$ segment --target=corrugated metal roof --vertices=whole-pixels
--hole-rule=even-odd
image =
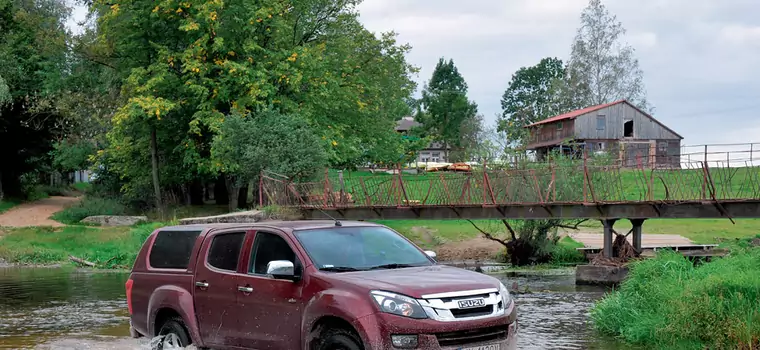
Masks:
[[[682,140],[684,136],[682,136],[646,112],[626,100],[620,100],[614,102],[588,107],[563,114],[548,118],[524,127],[527,128],[559,121],[574,119],[582,115],[589,113],[611,106],[622,103],[624,103],[634,108],[653,121],[665,129],[671,132]]]
[[[578,117],[587,113],[593,112],[607,107],[621,103],[626,102],[625,100],[620,100],[620,101],[588,107],[563,114],[551,117],[527,126],[525,127],[530,127],[559,121],[566,120],[574,119]]]

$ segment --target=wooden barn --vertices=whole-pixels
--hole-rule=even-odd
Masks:
[[[625,100],[589,107],[549,118],[527,126],[531,130],[527,149],[536,151],[537,158],[542,159],[553,150],[559,150],[566,154],[576,152],[606,153],[619,159],[625,167],[680,167],[681,142],[683,137],[656,119]]]

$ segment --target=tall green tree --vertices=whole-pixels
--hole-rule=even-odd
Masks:
[[[462,151],[465,146],[467,126],[472,126],[477,115],[477,105],[468,99],[467,94],[468,86],[452,60],[447,61],[442,57],[436,66],[432,76],[422,92],[422,97],[420,101],[420,108],[419,119],[427,133],[434,140],[442,143],[445,150],[446,158],[450,161],[457,161],[466,160]],[[457,158],[450,158],[449,149],[455,150],[454,154]]]
[[[21,196],[20,176],[25,173],[32,173],[49,160],[48,153],[56,139],[66,131],[67,125],[65,118],[55,109],[55,102],[67,69],[67,41],[69,37],[65,27],[65,21],[70,11],[64,0],[0,0],[0,95],[0,161],[0,195]]]
[[[551,116],[565,112],[556,95],[556,84],[566,76],[566,70],[563,63],[559,58],[543,58],[537,65],[529,67],[523,67],[514,73],[507,89],[504,93],[501,101],[502,111],[498,121],[498,131],[505,132],[509,142],[514,147],[524,146],[529,135],[526,126]]]
[[[411,76],[416,70],[404,60],[409,47],[397,44],[393,32],[376,37],[358,22],[354,0],[266,0],[237,2],[188,0],[190,1],[95,1],[93,8],[100,13],[99,26],[105,46],[113,49],[109,56],[118,70],[125,73],[124,102],[113,117],[113,128],[108,135],[109,148],[104,156],[129,180],[127,191],[138,192],[150,182],[157,198],[165,185],[179,185],[198,177],[233,176],[225,173],[226,163],[211,151],[212,140],[224,132],[221,127],[227,117],[235,115],[256,120],[263,111],[270,110],[300,118],[316,133],[331,165],[340,166],[354,164],[362,160],[364,146],[386,147],[375,141],[377,133],[393,133],[393,121],[409,111],[406,101],[415,89]],[[146,179],[147,169],[152,169],[152,179]]]
[[[600,0],[590,0],[588,5],[581,14],[581,25],[578,30],[572,48],[571,56],[567,69],[567,77],[561,91],[566,95],[565,99],[588,106],[612,102],[617,100],[626,99],[641,108],[650,110],[646,97],[646,92],[643,80],[643,73],[634,55],[635,51],[633,47],[622,41],[626,31],[615,15],[611,14]]]

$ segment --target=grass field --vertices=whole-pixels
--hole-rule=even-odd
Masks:
[[[751,237],[760,233],[760,219],[738,219],[735,226],[728,219],[652,219],[645,222],[643,228],[645,234],[672,234],[681,235],[699,244],[705,244],[716,243],[722,240]],[[467,220],[383,220],[377,222],[393,228],[413,240],[420,240],[424,238],[412,230],[415,227],[424,227],[435,232],[444,242],[452,242],[461,241],[478,237],[480,234]],[[506,238],[505,227],[497,220],[476,220],[475,223],[481,228],[490,232],[502,232]],[[602,225],[597,221],[589,221],[579,228],[584,231],[602,233]],[[631,227],[630,221],[622,220],[615,224],[616,231],[626,234]]]
[[[27,264],[49,264],[60,263],[68,261],[70,255],[93,262],[104,268],[131,268],[138,251],[147,237],[156,228],[165,225],[165,223],[152,223],[129,228],[122,227],[112,228],[95,228],[80,226],[68,226],[60,228],[40,227],[9,229],[5,235],[0,239],[0,257],[10,263]]]

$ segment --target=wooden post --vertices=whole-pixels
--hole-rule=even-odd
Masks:
[[[703,172],[702,194],[702,199],[707,199],[706,188],[707,190],[706,185],[707,179],[704,170],[707,165],[708,155],[708,147],[706,144],[704,147],[704,159],[702,168]]]
[[[340,202],[341,204],[345,203],[345,185],[344,181],[343,170],[338,170],[338,174],[340,187]]]
[[[604,257],[608,258],[612,258],[613,252],[612,246],[613,244],[613,227],[617,219],[603,219],[602,221],[604,228],[604,232],[603,253]]]
[[[635,250],[639,255],[642,251],[642,238],[643,232],[642,227],[645,219],[629,219],[632,225],[633,231],[632,230],[633,238],[633,245]]]

